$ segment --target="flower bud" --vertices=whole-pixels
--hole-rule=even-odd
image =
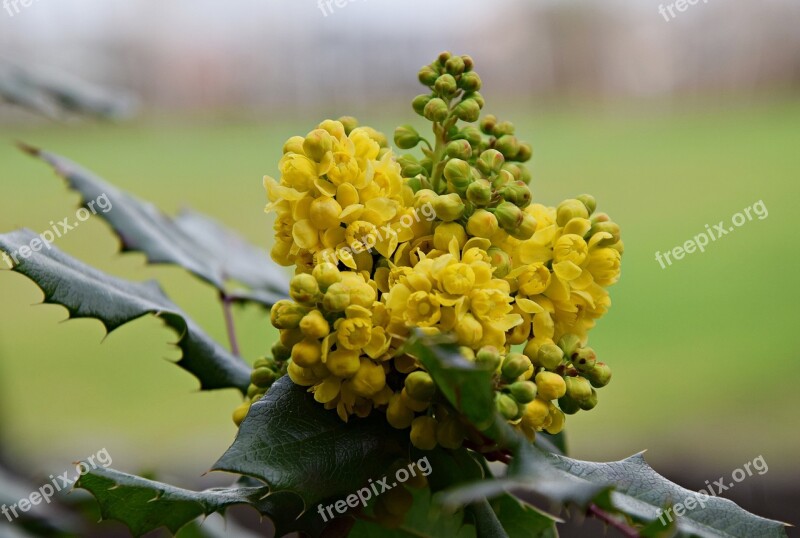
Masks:
[[[611,234],[612,238],[604,238],[597,243],[597,247],[605,247],[613,245],[619,242],[621,237],[621,231],[619,225],[610,221],[603,222],[594,223],[590,231],[590,235],[603,232]]]
[[[522,216],[522,220],[519,226],[512,230],[505,230],[514,238],[521,240],[526,240],[531,238],[535,232],[537,227],[537,221],[533,216],[523,211]]]
[[[273,357],[275,361],[280,362],[287,361],[290,357],[290,350],[278,341],[273,344],[271,348],[271,352]]]
[[[272,325],[279,329],[293,329],[298,327],[301,320],[307,312],[307,309],[290,300],[280,300],[273,305],[270,312]]]
[[[430,401],[426,401],[420,400],[413,398],[409,395],[407,390],[404,387],[401,392],[401,398],[404,405],[413,411],[417,412],[421,412],[425,411],[430,407],[431,403]]]
[[[536,384],[530,381],[517,381],[509,386],[510,393],[518,403],[525,404],[532,402],[536,397],[538,391]]]
[[[383,366],[365,358],[362,358],[360,367],[350,381],[350,385],[353,391],[359,396],[365,398],[371,398],[383,389],[386,385],[385,372]]]
[[[564,355],[564,353],[561,348],[553,344],[542,344],[539,348],[535,363],[543,367],[547,370],[553,371],[562,364]]]
[[[419,370],[409,374],[405,380],[404,385],[408,395],[417,400],[428,402],[432,400],[436,393],[436,387],[434,382],[430,375],[426,372]]]
[[[404,429],[410,427],[414,418],[414,412],[406,406],[402,401],[400,393],[395,393],[390,399],[386,412],[387,420],[391,426],[397,429]]]
[[[312,225],[319,230],[323,230],[338,227],[341,222],[339,216],[342,211],[341,205],[333,198],[325,196],[320,196],[312,201],[309,210]]]
[[[571,357],[581,346],[581,342],[580,338],[576,334],[569,333],[562,336],[558,343],[558,345],[563,351],[565,355]]]
[[[506,135],[513,135],[515,131],[514,125],[509,121],[504,121],[502,122],[497,122],[494,126],[491,133],[496,137],[499,138]]]
[[[499,229],[499,225],[495,215],[483,209],[477,209],[469,219],[466,226],[467,233],[471,236],[489,239],[496,234]]]
[[[559,433],[563,430],[565,422],[565,416],[564,412],[556,408],[552,409],[550,414],[551,420],[550,424],[545,428],[546,432],[552,435],[555,435]]]
[[[426,119],[433,122],[441,122],[445,121],[449,113],[448,107],[444,100],[437,97],[431,99],[426,105],[423,112]]]
[[[472,154],[472,148],[468,141],[464,140],[454,140],[447,145],[446,152],[449,157],[456,159],[468,160]]]
[[[236,408],[233,414],[233,420],[237,427],[241,425],[245,418],[251,406],[251,402],[245,402]]]
[[[355,129],[357,128],[359,124],[357,119],[352,116],[341,116],[338,120],[343,126],[345,130],[345,134],[348,135]]]
[[[486,179],[480,179],[473,182],[467,187],[466,194],[468,201],[478,207],[487,207],[491,202],[493,192],[491,184]]]
[[[515,160],[521,162],[526,162],[530,160],[533,152],[532,147],[529,143],[525,142],[519,142],[519,150],[515,156]]]
[[[566,392],[566,384],[564,379],[556,373],[544,371],[537,374],[535,378],[535,382],[537,386],[539,398],[549,401],[563,397]]]
[[[484,174],[488,176],[499,172],[504,164],[505,160],[502,153],[494,149],[490,149],[482,152],[476,163],[476,167]]]
[[[467,55],[462,55],[461,57],[464,61],[465,67],[465,71],[468,72],[474,69],[474,61],[471,56]]]
[[[498,411],[506,420],[514,420],[519,412],[519,407],[516,401],[509,395],[502,393],[497,393],[495,397],[495,404]]]
[[[587,209],[590,216],[596,209],[597,204],[595,198],[590,194],[583,194],[576,197],[576,199],[582,202]]]
[[[304,141],[304,137],[300,136],[291,136],[285,143],[282,149],[283,154],[291,153],[302,154],[304,153],[303,146]]]
[[[423,173],[424,169],[413,155],[407,154],[398,158],[397,162],[401,167],[403,177],[410,178]]]
[[[579,403],[575,400],[565,395],[558,400],[559,407],[563,413],[570,415],[576,414],[581,408]]]
[[[412,107],[415,112],[420,116],[424,116],[424,111],[425,107],[432,98],[431,94],[422,94],[415,97],[412,102]]]
[[[485,100],[481,93],[477,91],[466,93],[464,98],[474,99],[480,109],[483,109],[485,105]]]
[[[513,159],[519,153],[519,142],[515,136],[511,135],[504,135],[497,139],[494,146],[496,150],[500,151],[507,160]]]
[[[469,185],[474,179],[472,173],[472,169],[466,161],[459,159],[449,159],[445,165],[443,173],[451,189],[460,194],[464,193]]]
[[[437,441],[437,431],[438,423],[434,418],[427,416],[421,416],[414,419],[411,424],[410,438],[413,445],[417,448],[423,450],[432,450],[436,447]]]
[[[433,202],[433,207],[437,218],[446,222],[454,221],[462,216],[465,210],[465,206],[459,195],[455,193],[438,196]]]
[[[285,329],[280,331],[279,339],[281,343],[285,346],[290,349],[297,343],[301,341],[304,337],[303,333],[297,327],[292,329]]]
[[[527,371],[531,366],[530,359],[519,353],[509,353],[502,364],[501,371],[502,376],[505,380],[510,382],[515,380]]]
[[[467,235],[462,226],[455,222],[446,222],[438,225],[434,232],[433,243],[435,248],[444,252],[448,251],[451,240],[454,238],[458,241],[459,248],[463,247],[467,240]]]
[[[566,395],[570,398],[580,403],[590,397],[593,390],[588,380],[587,380],[582,377],[576,377],[568,376],[565,381],[566,387]]]
[[[585,348],[582,348],[574,352],[570,357],[573,366],[580,372],[587,372],[593,369],[596,364],[596,353],[590,346]]]
[[[428,65],[421,68],[418,73],[418,79],[422,84],[430,87],[434,85],[439,76],[439,74],[432,66]]]
[[[304,304],[314,304],[318,299],[320,292],[316,279],[310,274],[302,273],[294,276],[290,282],[290,296],[299,303]]]
[[[303,149],[306,156],[317,162],[321,161],[327,153],[331,151],[333,146],[333,139],[329,133],[323,129],[315,129],[306,136],[303,143]]]
[[[394,136],[394,143],[401,149],[410,149],[415,147],[420,141],[419,133],[410,125],[403,125],[395,129]]]
[[[557,222],[558,226],[565,226],[568,222],[574,218],[581,218],[585,219],[589,217],[589,213],[585,205],[580,201],[576,199],[569,199],[560,203],[557,209]]]
[[[350,304],[351,299],[349,291],[340,281],[331,285],[323,296],[323,305],[325,309],[330,312],[343,312]]]
[[[480,77],[475,71],[464,73],[459,81],[459,87],[466,92],[475,92],[481,90],[482,82]]]
[[[501,228],[510,233],[521,225],[525,214],[521,209],[511,202],[502,202],[497,207],[495,211],[495,215]]]
[[[323,293],[327,291],[330,286],[341,281],[342,277],[340,272],[334,264],[328,262],[324,262],[315,266],[312,271],[312,275],[316,280],[319,288]]]
[[[446,63],[452,56],[451,52],[447,51],[443,51],[438,55],[437,60],[438,64],[443,67],[447,64]]]
[[[466,435],[466,431],[461,421],[454,417],[447,417],[439,422],[437,429],[437,440],[438,444],[447,449],[454,450],[460,448]]]
[[[448,73],[454,76],[458,76],[464,73],[465,67],[465,63],[462,57],[458,56],[451,56],[446,62],[444,67]]]
[[[527,207],[531,202],[532,194],[529,187],[523,182],[519,181],[507,185],[499,191],[500,194],[506,202],[510,202],[521,208]]]
[[[265,367],[255,368],[251,373],[251,383],[256,386],[262,388],[267,388],[276,380],[276,373],[270,369]]]
[[[493,129],[497,123],[497,119],[495,115],[490,114],[482,118],[479,125],[482,132],[488,135],[492,134]]]
[[[580,409],[587,411],[593,409],[598,404],[598,399],[596,390],[592,388],[590,396],[584,400],[579,402]]]
[[[594,388],[599,388],[606,386],[611,381],[611,368],[605,363],[601,362],[597,362],[593,368],[586,372],[584,374]]]
[[[479,145],[482,139],[479,129],[472,125],[468,125],[461,129],[458,133],[457,137],[461,139],[467,140],[473,148]]]
[[[313,338],[319,339],[323,338],[329,334],[330,330],[329,324],[320,311],[315,309],[306,315],[300,322],[299,326],[304,335]]]
[[[503,278],[509,273],[511,266],[511,260],[510,255],[500,248],[498,247],[491,247],[487,250],[487,254],[490,256],[491,264],[495,269],[493,276],[496,278]]]
[[[490,371],[496,371],[502,362],[502,356],[495,346],[485,346],[480,348],[476,354],[476,363]]]
[[[455,78],[450,74],[443,74],[436,79],[434,87],[435,91],[442,97],[450,97],[454,95],[458,88]]]
[[[299,366],[306,368],[312,367],[320,361],[321,355],[321,349],[320,342],[316,339],[306,337],[292,347],[291,357],[293,362]]]
[[[460,120],[471,123],[477,121],[480,115],[481,108],[477,100],[473,98],[467,98],[458,103],[454,109],[454,113]]]

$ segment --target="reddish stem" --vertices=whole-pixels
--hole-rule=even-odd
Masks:
[[[623,521],[613,516],[595,504],[591,504],[588,509],[587,513],[593,516],[611,526],[627,538],[638,538],[640,535],[638,531]]]

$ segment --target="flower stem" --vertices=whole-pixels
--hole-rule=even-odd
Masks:
[[[593,516],[607,524],[613,527],[624,536],[627,538],[638,538],[640,535],[638,531],[623,521],[613,516],[593,503],[589,507],[587,513]]]
[[[220,291],[220,299],[224,314],[227,332],[230,344],[231,351],[235,356],[239,357],[240,353],[236,335],[235,325],[232,313],[232,301],[230,297],[222,291]]]

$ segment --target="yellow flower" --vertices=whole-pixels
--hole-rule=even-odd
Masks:
[[[418,291],[409,296],[405,314],[406,320],[417,326],[425,327],[429,327],[438,322],[441,316],[440,304],[438,299],[435,295],[422,291]]]
[[[372,321],[368,318],[355,318],[353,319],[341,319],[336,322],[335,328],[337,332],[337,337],[338,343],[346,349],[351,350],[359,350],[365,347],[370,341],[371,337]]]

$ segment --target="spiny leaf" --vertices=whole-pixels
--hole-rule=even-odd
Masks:
[[[136,251],[144,253],[150,263],[179,265],[238,302],[257,302],[267,307],[287,296],[288,283],[282,269],[271,261],[267,253],[249,244],[239,235],[215,221],[196,212],[185,210],[175,218],[169,217],[152,204],[141,200],[103,180],[88,170],[61,156],[20,143],[20,148],[50,165],[66,182],[69,187],[81,195],[82,203],[107,222],[120,238],[123,252]],[[250,291],[228,289],[228,281],[235,281],[248,287]],[[107,201],[101,205],[95,202],[104,195]]]
[[[509,494],[505,494],[491,500],[490,504],[493,510],[509,538],[554,538],[558,536],[555,526],[557,520]]]
[[[234,443],[212,468],[259,478],[271,486],[273,491],[291,491],[300,495],[308,508],[324,499],[353,493],[371,478],[376,479],[385,475],[390,465],[402,455],[403,448],[407,443],[407,432],[399,432],[389,427],[384,417],[352,418],[345,424],[334,411],[324,409],[305,388],[295,385],[286,375],[276,381],[262,399],[254,403],[240,428]]]
[[[0,235],[0,249],[9,255],[17,256],[19,263],[14,266],[13,270],[28,277],[44,292],[46,303],[62,305],[68,309],[71,318],[95,318],[102,322],[107,331],[111,332],[122,325],[148,314],[156,315],[178,334],[182,358],[177,364],[197,377],[203,389],[237,388],[245,393],[249,384],[250,369],[245,362],[231,354],[205,334],[197,324],[168,299],[156,282],[137,283],[111,276],[70,257],[51,245],[47,248],[42,247],[25,258],[19,252],[23,246],[29,249],[38,236],[29,230],[19,230]]]

